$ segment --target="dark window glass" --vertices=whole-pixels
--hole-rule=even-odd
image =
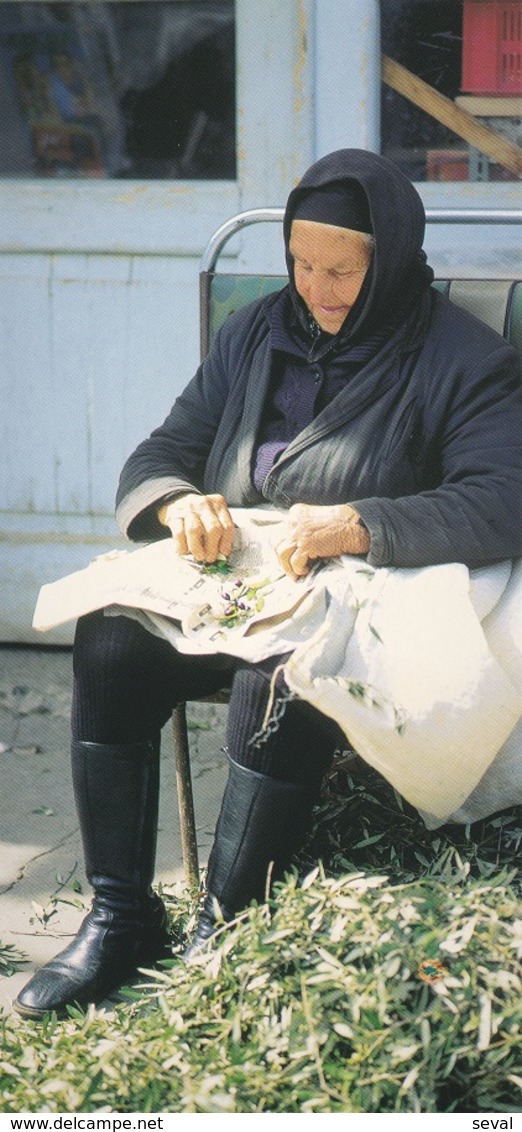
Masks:
[[[497,181],[517,179],[522,170],[521,155],[506,153],[504,145],[521,146],[522,128],[520,116],[522,85],[522,3],[518,0],[383,0],[381,7],[382,54],[406,70],[400,76],[401,91],[386,82],[386,59],[382,92],[382,152],[395,160],[412,179],[418,181]],[[489,139],[484,148],[466,136],[466,123],[458,113],[460,109],[489,130]],[[436,95],[444,95],[457,111],[449,125]],[[415,78],[423,79],[422,107],[415,84]]]
[[[76,2],[70,3],[0,3],[0,176],[226,179],[235,178],[235,57],[233,0],[159,0],[155,2]]]

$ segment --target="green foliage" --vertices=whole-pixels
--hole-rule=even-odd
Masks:
[[[15,973],[19,966],[26,962],[26,956],[19,952],[13,944],[5,944],[0,941],[0,976],[7,977]]]
[[[426,830],[419,818],[374,776],[357,776],[350,762],[335,773],[349,798],[326,798],[299,866],[265,905],[250,908],[232,925],[223,927],[208,954],[186,968],[177,956],[110,1011],[72,1011],[65,1022],[50,1016],[42,1026],[0,1015],[0,1111],[239,1112],[401,1112],[522,1112],[522,910],[516,865],[522,837],[520,813],[515,810],[468,829]],[[174,930],[179,944],[196,917],[193,898],[171,900]],[[317,866],[318,852],[327,864]]]
[[[320,858],[328,870],[338,873],[354,867],[384,873],[393,881],[412,881],[422,875],[449,876],[456,869],[464,877],[486,878],[495,875],[501,867],[512,872],[514,887],[522,897],[522,807],[516,807],[468,826],[448,825],[429,831],[416,810],[399,797],[390,785],[358,758],[342,752],[337,755],[325,784],[323,804],[316,813],[314,830],[301,857],[301,864],[311,868]]]

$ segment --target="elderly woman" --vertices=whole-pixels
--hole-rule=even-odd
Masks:
[[[521,554],[520,438],[521,388],[515,352],[502,338],[430,287],[433,276],[423,251],[424,211],[415,188],[391,163],[366,151],[342,150],[317,161],[289,196],[284,225],[289,280],[286,288],[231,315],[220,330],[209,355],[164,422],[132,455],[123,469],[116,508],[121,528],[133,540],[173,537],[178,552],[208,563],[231,551],[234,527],[228,507],[269,504],[288,510],[286,529],[277,549],[282,567],[293,579],[304,575],[317,559],[345,554],[362,556],[370,565],[416,567],[455,561],[474,567]],[[268,871],[280,876],[303,839],[333,749],[343,739],[337,725],[301,699],[290,699],[277,730],[266,732],[262,743],[250,742],[262,726],[278,656],[255,666],[228,656],[186,656],[127,617],[109,618],[101,612],[79,619],[75,643],[72,770],[88,875],[96,896],[75,940],[27,983],[16,1004],[19,1012],[34,1018],[72,1003],[99,1001],[129,977],[135,968],[164,956],[169,941],[164,907],[152,889],[157,825],[159,734],[175,703],[229,686],[228,744],[229,772],[207,871],[207,894],[188,957],[206,944],[220,915],[226,920],[265,891]]]

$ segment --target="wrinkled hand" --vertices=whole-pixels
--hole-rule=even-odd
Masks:
[[[308,573],[312,560],[346,554],[366,554],[370,548],[370,539],[367,529],[359,523],[359,513],[350,505],[317,506],[304,504],[296,504],[289,509],[287,531],[276,547],[278,559],[285,572],[295,579]]]
[[[218,494],[208,495],[186,494],[161,506],[158,511],[158,517],[161,523],[169,528],[179,554],[192,554],[197,561],[208,563],[215,562],[219,554],[227,557],[232,549],[234,534],[234,524],[224,497]]]

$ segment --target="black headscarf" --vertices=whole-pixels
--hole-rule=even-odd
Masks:
[[[295,288],[293,259],[289,251],[291,225],[297,209],[302,216],[304,202],[317,195],[314,191],[331,186],[336,195],[346,187],[346,217],[351,218],[355,191],[359,229],[372,232],[375,240],[374,254],[359,295],[336,337],[339,343],[360,342],[387,326],[397,326],[418,304],[433,279],[433,271],[428,265],[422,247],[425,229],[425,213],[421,198],[412,184],[392,162],[369,151],[357,149],[343,149],[323,157],[310,167],[288,198],[283,227],[292,300],[302,326],[308,326],[308,313]],[[335,215],[344,215],[338,202]]]
[[[365,193],[358,183],[347,179],[303,191],[295,203],[292,220],[301,219],[347,228],[351,230],[370,234],[372,230],[368,201]]]

